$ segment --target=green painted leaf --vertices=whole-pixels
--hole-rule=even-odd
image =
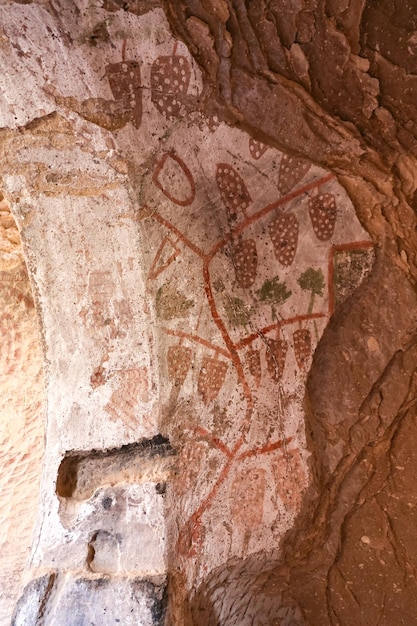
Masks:
[[[250,322],[250,316],[254,310],[252,308],[239,298],[227,296],[227,299],[225,300],[224,307],[227,317],[230,323],[235,326],[245,326]]]
[[[322,296],[325,285],[323,273],[321,269],[316,270],[311,267],[304,271],[300,276],[297,281],[303,291],[310,291],[317,295]]]
[[[182,293],[178,291],[168,283],[166,283],[160,287],[156,295],[156,312],[158,317],[165,320],[168,320],[176,318],[182,318],[187,316],[190,308],[194,306],[194,301],[185,297]]]
[[[256,291],[257,296],[261,301],[266,302],[277,305],[284,303],[293,293],[289,290],[288,291],[285,282],[280,283],[278,276],[274,277],[274,278],[266,280],[260,289]]]

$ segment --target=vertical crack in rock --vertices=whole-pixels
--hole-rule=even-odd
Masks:
[[[89,571],[94,572],[98,572],[110,574],[120,571],[120,544],[123,540],[120,534],[111,532],[106,530],[98,530],[93,535],[87,546],[86,566]]]
[[[41,599],[36,620],[36,624],[43,625],[44,621],[45,614],[50,597],[54,588],[55,583],[57,577],[55,573],[51,573],[48,578],[47,584],[44,592]]]

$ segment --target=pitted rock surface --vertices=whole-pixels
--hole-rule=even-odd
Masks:
[[[11,576],[1,623],[10,623],[12,602],[24,588],[14,623],[129,623],[213,626],[417,624],[415,601],[414,476],[417,240],[416,205],[415,12],[413,4],[387,0],[234,2],[227,0],[140,1],[5,2],[0,7],[0,90],[0,172],[1,176],[0,237],[4,341],[0,359],[10,374],[5,384],[4,432],[18,433],[11,412],[25,424],[16,455],[5,442],[1,468],[14,467],[6,492],[7,550],[0,552],[8,569],[18,544],[23,549]],[[176,453],[168,456],[137,453],[137,446],[161,438]],[[25,532],[13,523],[12,502],[19,501],[20,516]],[[40,344],[44,349],[46,384],[40,378]],[[31,280],[23,285],[23,257]],[[35,340],[35,303],[41,331]],[[43,454],[43,479],[37,496]]]

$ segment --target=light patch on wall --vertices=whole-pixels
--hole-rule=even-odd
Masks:
[[[32,534],[37,508],[40,476],[44,447],[43,401],[44,397],[44,381],[42,365],[43,360],[36,314],[19,234],[15,220],[5,199],[0,194],[0,331],[1,335],[0,366],[0,526],[2,530],[0,541],[0,585],[1,591],[0,614],[0,624],[9,624],[14,605],[19,594],[22,576],[29,556],[32,540]]]

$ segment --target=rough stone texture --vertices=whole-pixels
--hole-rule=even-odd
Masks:
[[[0,6],[2,75],[0,162],[4,190],[19,224],[38,298],[47,366],[47,439],[37,531],[27,578],[41,579],[22,598],[15,618],[67,623],[103,620],[103,608],[123,598],[124,608],[138,601],[135,620],[163,622],[163,611],[150,608],[149,576],[170,577],[168,623],[211,625],[416,623],[412,525],[414,456],[410,442],[414,428],[416,292],[415,141],[413,64],[415,28],[412,7],[389,2],[238,2],[203,0],[158,3],[78,0],[74,2],[7,3]],[[125,453],[140,442],[154,441],[160,432],[176,452],[169,464]],[[129,624],[128,608],[110,617]]]
[[[268,141],[335,171],[353,201],[359,218],[378,248],[378,260],[371,278],[336,312],[315,353],[307,388],[307,432],[314,483],[305,496],[302,511],[284,540],[278,567],[271,569],[262,557],[221,567],[201,587],[191,611],[193,623],[262,624],[416,623],[414,601],[413,554],[405,548],[404,536],[396,529],[407,526],[405,510],[413,506],[407,493],[396,488],[392,477],[399,470],[412,477],[413,466],[398,460],[409,453],[394,443],[413,415],[416,249],[415,187],[416,189],[414,79],[410,69],[414,61],[415,12],[413,4],[368,2],[326,3],[311,2],[289,3],[260,1],[255,3],[215,2],[168,2],[171,23],[194,53],[205,73],[207,100],[215,100],[222,112],[261,140]],[[244,570],[252,573],[252,582],[239,583]],[[404,512],[390,506],[391,501],[400,501]],[[216,589],[226,590],[221,599]]]
[[[58,624],[73,626],[95,623],[97,619],[104,626],[109,626],[117,623],[129,626],[157,626],[163,623],[166,609],[166,580],[162,577],[151,579],[129,579],[121,577],[116,578],[63,576],[53,574],[31,582],[24,591],[12,620],[12,626],[35,626],[41,623],[47,626]]]
[[[36,313],[19,234],[8,204],[3,198],[0,204],[0,413],[0,489],[1,495],[0,518],[0,586],[1,590],[0,611],[0,623],[8,624],[21,587],[23,572],[29,557],[38,503],[40,478],[44,446],[44,395],[43,359]]]

